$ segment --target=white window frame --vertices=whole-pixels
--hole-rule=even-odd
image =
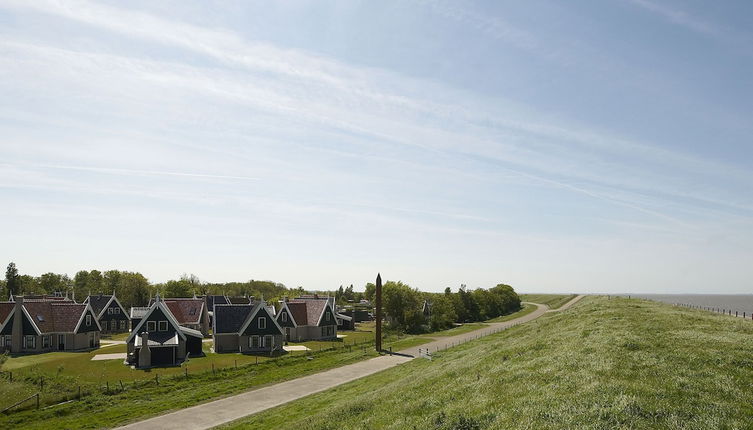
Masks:
[[[5,345],[5,336],[0,336],[0,347],[4,347]]]
[[[283,312],[281,316],[281,320],[284,322],[287,322],[287,312]]]
[[[260,346],[260,337],[257,335],[252,335],[249,339],[249,348],[254,349],[258,349]],[[256,347],[254,344],[254,339],[256,342]]]
[[[274,343],[274,337],[271,335],[264,335],[263,338],[263,347],[273,347]],[[269,342],[266,341],[269,340]]]
[[[120,330],[125,330],[127,329],[126,324],[126,320],[120,320]]]
[[[23,348],[26,349],[36,349],[36,336],[30,335],[28,335],[23,337]],[[31,346],[29,346],[29,343],[31,343]]]
[[[45,348],[49,348],[50,346],[50,336],[43,336],[42,341],[42,347]]]
[[[151,333],[156,332],[157,330],[157,322],[155,321],[147,321],[147,331]]]
[[[159,324],[158,331],[162,332],[167,331],[168,331],[168,321],[164,320],[165,321],[159,321]]]
[[[266,317],[259,317],[258,322],[258,327],[261,331],[261,329],[266,329]]]
[[[325,321],[329,322],[330,320],[330,313],[326,311],[325,312]]]
[[[85,322],[86,326],[90,326],[91,324],[91,315],[89,314],[87,314],[85,318]]]

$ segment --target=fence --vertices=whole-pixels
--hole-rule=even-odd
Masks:
[[[329,346],[318,345],[318,348],[305,351],[291,351],[284,355],[272,356],[256,356],[254,361],[238,364],[238,359],[230,366],[220,367],[212,363],[210,368],[194,372],[190,372],[190,360],[182,364],[183,372],[160,376],[157,372],[151,379],[135,379],[131,381],[117,380],[105,381],[99,384],[83,384],[71,386],[66,390],[61,390],[61,384],[52,377],[26,371],[0,371],[0,379],[4,379],[9,382],[23,383],[26,387],[34,387],[39,391],[30,397],[9,406],[2,406],[0,413],[13,413],[19,411],[55,406],[61,404],[80,400],[93,395],[115,395],[128,391],[158,386],[167,382],[173,382],[195,378],[231,377],[231,372],[240,372],[264,369],[281,366],[286,362],[292,362],[309,360],[321,355],[331,353],[348,353],[359,352],[366,354],[374,342],[374,338],[365,341],[349,343],[345,342],[331,342]],[[37,399],[35,403],[27,402],[33,398]],[[260,361],[260,357],[265,359]]]
[[[718,313],[725,315],[739,317],[746,319],[749,317],[753,320],[753,312],[749,313],[744,311],[742,312],[738,311],[734,311],[734,315],[732,310],[717,307],[713,307],[691,304],[673,303],[674,306],[682,307],[690,309],[702,310],[711,312]]]

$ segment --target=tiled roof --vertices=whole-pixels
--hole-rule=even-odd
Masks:
[[[327,304],[329,299],[325,298],[320,298],[306,297],[304,296],[288,302],[288,306],[298,303],[305,303],[306,317],[299,319],[299,316],[294,314],[294,317],[297,325],[306,325],[315,326],[318,324],[320,316],[322,315],[323,310]],[[292,307],[290,311],[293,311]]]
[[[0,323],[1,325],[12,311],[15,305],[14,303],[10,302],[0,302]]]
[[[201,313],[204,303],[204,301],[200,299],[164,299],[165,303],[179,324],[183,325],[186,324],[197,324],[201,322]]]
[[[230,304],[248,304],[253,303],[251,299],[247,297],[229,297],[227,298]]]
[[[307,306],[305,302],[288,302],[287,307],[289,308],[296,325],[307,325]]]
[[[42,333],[69,332],[73,333],[87,305],[64,302],[48,302],[31,302],[23,304],[31,318]]]
[[[215,305],[224,304],[228,304],[228,301],[226,296],[222,295],[207,295],[206,298],[208,309],[209,311],[213,310],[214,306]]]
[[[140,319],[144,317],[149,310],[151,308],[147,307],[132,307],[130,310],[130,318],[133,319]]]
[[[109,302],[112,296],[110,295],[103,295],[100,294],[96,295],[90,295],[87,300],[91,307],[94,312],[94,314],[98,316],[105,307]]]
[[[231,333],[237,333],[252,311],[255,306],[249,305],[216,305],[214,309],[214,334]]]

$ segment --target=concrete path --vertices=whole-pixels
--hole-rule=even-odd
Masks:
[[[491,323],[486,327],[470,332],[437,340],[427,344],[399,351],[399,355],[386,355],[269,386],[253,390],[226,398],[198,405],[118,428],[123,430],[150,429],[200,430],[207,429],[239,419],[340,385],[410,361],[419,355],[419,349],[427,349],[431,352],[443,349],[503,330],[513,326],[533,320],[550,311],[546,305],[536,304],[538,307],[534,312],[506,322]],[[566,310],[584,296],[578,296],[555,311]]]
[[[98,354],[92,357],[91,361],[109,360],[113,360],[118,359],[122,360],[126,359],[127,355],[127,353],[113,353],[111,354]]]

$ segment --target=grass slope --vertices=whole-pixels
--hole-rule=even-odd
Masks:
[[[750,428],[753,421],[753,353],[753,322],[649,301],[588,297],[566,312],[548,314],[532,322],[435,354],[433,361],[417,360],[322,393],[299,400],[231,424],[229,428],[366,429],[551,429],[572,428],[593,429],[662,428],[671,429]]]
[[[486,322],[490,323],[503,322],[518,318],[524,316],[533,312],[539,307],[532,304],[523,304],[520,311],[507,315],[502,316],[486,321]]]
[[[521,294],[520,297],[522,301],[537,303],[547,305],[551,309],[557,309],[577,296],[576,294],[562,295],[564,294]]]

